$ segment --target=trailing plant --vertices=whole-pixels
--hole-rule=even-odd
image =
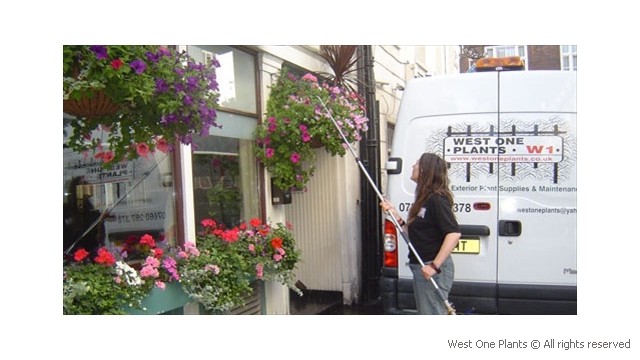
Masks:
[[[163,46],[140,45],[64,45],[63,50],[63,108],[65,112],[76,117],[70,120],[72,131],[67,145],[72,149],[103,160],[105,168],[111,167],[113,163],[147,156],[156,149],[165,152],[173,150],[176,142],[191,144],[193,135],[207,134],[210,127],[217,126],[218,88],[215,70],[220,65],[215,58],[211,64],[196,63],[185,51],[180,52]],[[105,100],[100,109],[95,109],[98,100]]]
[[[349,143],[355,143],[361,139],[361,134],[368,129],[368,120],[364,115],[364,107],[357,93],[346,93],[339,87],[319,82],[315,76],[309,73],[299,78],[292,74],[284,67],[271,90],[267,103],[266,121],[256,128],[254,133],[255,143],[254,151],[258,160],[266,166],[276,185],[282,189],[303,188],[315,171],[315,158],[314,147],[322,147],[333,156],[337,155],[344,156],[347,148],[340,131],[344,134]],[[331,117],[337,122],[337,128]]]

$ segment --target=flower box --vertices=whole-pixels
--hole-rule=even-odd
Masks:
[[[153,288],[150,295],[142,301],[143,310],[134,309],[130,308],[124,310],[130,314],[135,315],[155,315],[167,312],[183,306],[192,301],[189,297],[183,290],[181,284],[178,282],[167,282],[165,290],[155,287]]]

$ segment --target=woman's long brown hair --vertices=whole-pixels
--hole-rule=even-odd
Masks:
[[[450,190],[447,166],[446,162],[442,158],[435,154],[431,153],[423,153],[419,160],[419,171],[416,189],[416,197],[414,202],[410,209],[407,223],[411,223],[416,217],[430,195],[436,193],[447,197],[452,205],[453,203],[453,195]]]

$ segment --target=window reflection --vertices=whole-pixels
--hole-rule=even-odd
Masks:
[[[256,103],[256,85],[254,56],[228,46],[218,45],[191,45],[187,47],[188,53],[197,61],[204,63],[208,62],[214,55],[220,64],[220,67],[216,69],[216,74],[220,95],[219,99],[221,107],[253,114],[257,114]]]
[[[254,217],[258,217],[258,194],[255,161],[249,153],[251,142],[246,140],[216,136],[208,136],[196,140],[195,144],[198,149],[192,155],[195,219],[198,224],[203,219],[210,218],[227,227],[233,227]]]
[[[157,152],[147,159],[140,158],[124,163],[113,164],[112,168],[106,170],[102,165],[102,160],[64,148],[63,153],[63,216],[64,220],[63,237],[63,250],[67,256],[82,248],[93,253],[100,247],[106,246],[110,250],[121,255],[123,250],[127,250],[127,260],[134,260],[147,255],[144,249],[135,249],[133,240],[147,234],[152,235],[156,242],[163,242],[167,247],[176,245],[174,194],[171,155]],[[92,136],[100,137],[97,130]]]

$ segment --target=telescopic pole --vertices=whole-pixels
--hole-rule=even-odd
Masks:
[[[331,119],[358,165],[360,169],[365,176],[375,192],[380,201],[386,201],[386,200],[381,193],[369,175],[358,156],[356,155],[355,151],[345,136],[340,129],[336,121],[333,117],[320,97],[317,97],[320,102]],[[394,216],[390,216],[390,218],[396,228],[400,233],[411,251],[417,259],[423,268],[425,264],[413,246],[408,236],[404,231]],[[456,312],[452,305],[444,295],[439,286],[431,276],[430,280],[436,291],[436,292],[442,301],[449,315],[456,315]]]

